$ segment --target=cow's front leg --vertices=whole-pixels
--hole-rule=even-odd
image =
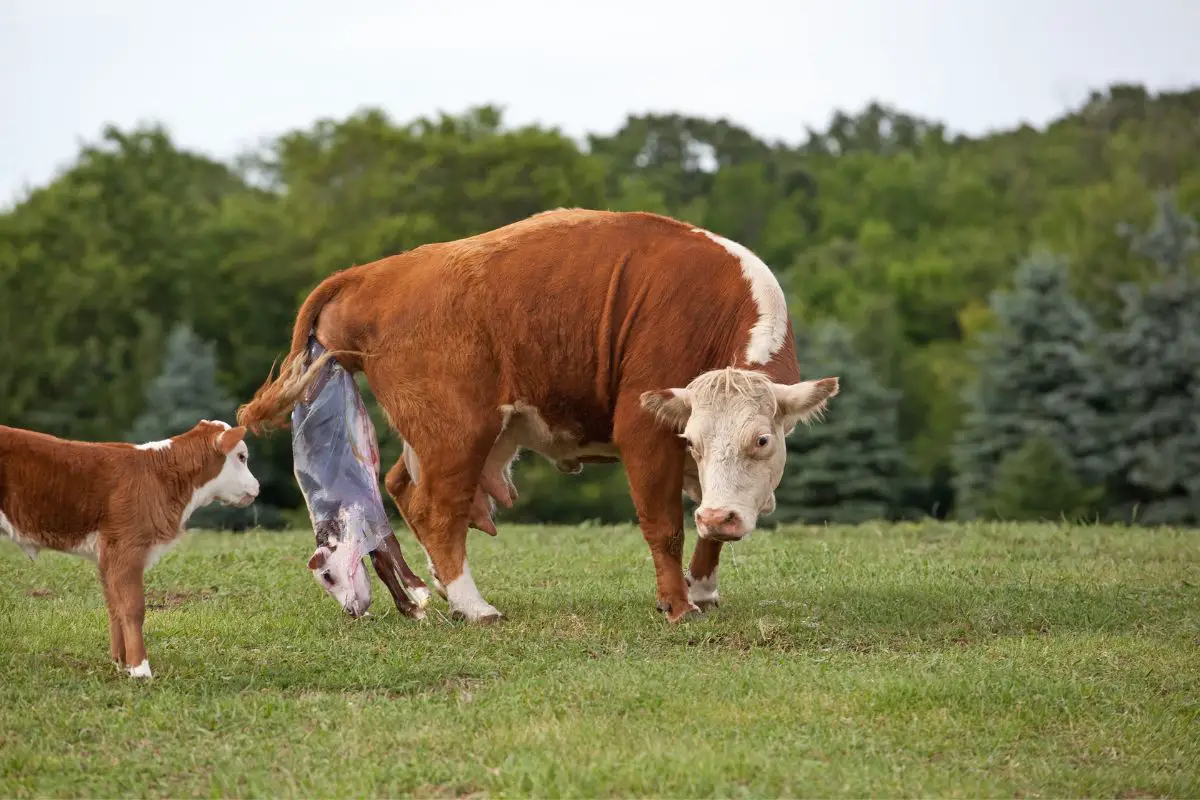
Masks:
[[[683,455],[677,441],[644,424],[639,419],[627,420],[624,427],[619,415],[613,436],[621,451],[640,527],[651,552],[656,574],[658,608],[667,613],[668,620],[673,623],[696,617],[702,612],[689,598],[682,565],[684,537],[681,495],[683,484]]]
[[[687,583],[689,600],[704,611],[718,607],[720,602],[717,579],[720,555],[723,543],[708,539],[698,538],[685,579]]]

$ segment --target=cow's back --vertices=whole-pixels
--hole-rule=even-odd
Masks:
[[[366,324],[372,331],[394,331],[387,347],[419,340],[419,350],[450,360],[448,375],[457,374],[457,361],[472,359],[469,374],[478,389],[495,392],[498,404],[525,403],[536,407],[551,426],[581,427],[586,439],[606,440],[610,434],[613,409],[620,394],[683,385],[705,370],[729,366],[765,367],[777,380],[797,380],[794,345],[781,290],[769,273],[756,289],[771,293],[775,346],[767,363],[748,363],[747,354],[752,329],[764,316],[739,257],[714,237],[681,222],[650,213],[568,210],[547,212],[467,239],[427,245],[356,270],[355,312],[368,301],[381,310]]]

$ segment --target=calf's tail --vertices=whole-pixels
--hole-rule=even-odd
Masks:
[[[251,400],[239,407],[236,414],[237,422],[256,434],[288,428],[288,415],[309,384],[320,374],[321,367],[330,359],[340,355],[342,351],[328,351],[308,363],[308,340],[315,330],[317,318],[323,307],[334,298],[343,287],[344,279],[340,273],[326,279],[311,292],[299,309],[294,325],[290,349],[280,366],[279,375],[272,377],[275,369],[274,363],[266,380],[255,393]]]

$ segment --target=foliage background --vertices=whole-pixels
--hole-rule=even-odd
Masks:
[[[1200,90],[1151,94],[1138,85],[1113,85],[1040,130],[1026,126],[978,138],[950,135],[943,125],[876,104],[834,117],[798,144],[767,143],[733,121],[657,113],[630,117],[617,133],[574,141],[553,128],[505,126],[500,108],[485,105],[453,116],[397,121],[374,109],[286,133],[226,164],[177,147],[164,128],[106,129],[57,177],[0,215],[0,423],[80,438],[118,439],[178,432],[180,408],[247,398],[285,348],[293,316],[302,297],[327,273],[429,242],[466,236],[560,205],[667,212],[746,244],[777,271],[804,341],[804,371],[844,371],[847,381],[822,430],[799,431],[776,519],[812,521],[914,516],[1093,517],[1190,525],[1200,520],[1200,336],[1194,216],[1200,208]],[[587,468],[582,476],[562,476],[534,456],[525,456],[517,471],[522,503],[500,519],[565,523],[633,517],[620,466]],[[267,525],[303,504],[291,475],[289,440],[279,436],[252,442]],[[169,333],[198,336],[193,357],[172,354]],[[382,444],[385,464],[399,455],[399,441],[389,433]],[[1054,371],[1034,351],[1054,353]]]

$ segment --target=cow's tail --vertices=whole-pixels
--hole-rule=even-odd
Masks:
[[[333,299],[344,286],[345,278],[341,272],[327,278],[311,292],[299,309],[294,326],[290,348],[281,365],[277,376],[271,377],[275,369],[274,363],[266,380],[256,392],[251,400],[238,408],[237,422],[257,434],[288,427],[288,416],[299,398],[327,361],[341,352],[327,351],[309,364],[308,359],[308,345],[310,336],[314,333],[317,317],[324,306]]]

